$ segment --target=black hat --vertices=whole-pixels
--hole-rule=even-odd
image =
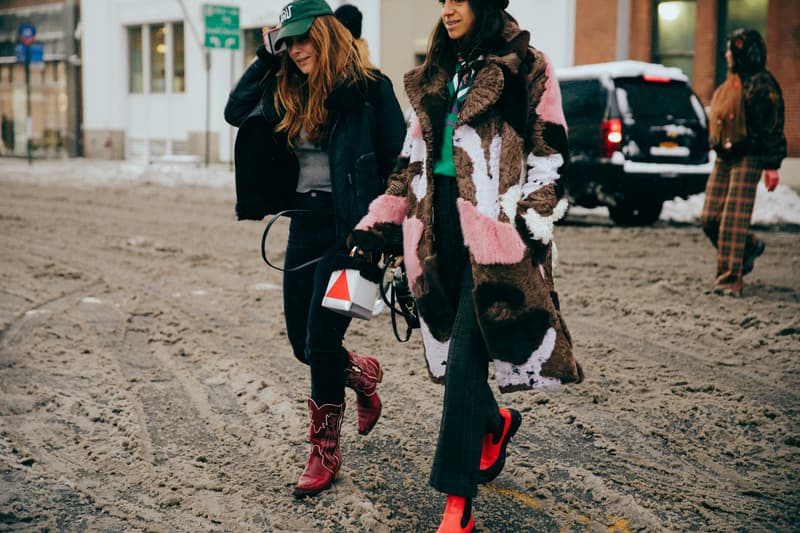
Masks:
[[[746,29],[740,28],[732,32],[729,36],[728,41],[731,53],[733,57],[733,71],[742,75],[748,75],[763,70],[766,65],[767,54],[766,45],[763,38],[758,31],[751,29]]]
[[[352,33],[353,37],[357,39],[361,37],[362,27],[362,14],[357,7],[349,4],[344,4],[335,10],[334,14],[339,21]]]

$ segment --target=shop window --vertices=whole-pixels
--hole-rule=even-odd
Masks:
[[[150,25],[149,29],[150,43],[150,92],[155,93],[162,93],[166,92],[166,66],[167,62],[166,57],[167,53],[166,36],[166,25]]]
[[[182,22],[136,26],[127,28],[128,34],[129,76],[129,93],[180,93],[185,91],[185,50],[184,27]]]
[[[184,40],[184,28],[183,23],[173,23],[172,28],[173,58],[172,56],[173,70],[173,92],[177,93],[181,93],[185,91],[185,63]]]
[[[768,0],[728,0],[719,4],[719,26],[718,41],[717,73],[716,80],[718,85],[724,81],[727,70],[724,54],[728,35],[735,29],[744,28],[757,30],[766,41]]]
[[[694,45],[696,29],[696,17],[697,6],[694,0],[658,1],[656,5],[656,14],[653,53],[654,61],[666,65],[680,68],[691,80],[693,76],[693,72],[695,52]]]
[[[727,7],[725,30],[723,34],[723,39],[732,31],[739,28],[746,28],[758,30],[766,40],[767,20],[767,8],[768,0],[728,0]]]
[[[143,89],[142,32],[142,27],[128,27],[128,34],[129,72],[129,93],[143,93]]]

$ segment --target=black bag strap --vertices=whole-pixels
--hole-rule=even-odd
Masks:
[[[406,342],[410,339],[413,329],[420,328],[420,323],[415,303],[409,291],[403,301],[398,300],[396,282],[398,281],[393,273],[390,282],[381,282],[380,287],[381,297],[390,310],[391,319],[394,336],[400,342]],[[400,269],[400,277],[403,283],[407,283],[404,263],[398,267],[394,265],[395,257],[389,256],[384,264],[382,280],[386,279],[385,273],[391,268]],[[397,315],[399,314],[404,318],[406,323],[406,331],[403,339],[400,335],[397,323]],[[408,291],[406,284],[406,292]]]
[[[269,267],[282,272],[290,272],[297,271],[323,260],[323,256],[314,259],[306,262],[296,267],[290,268],[284,268],[278,267],[271,263],[267,257],[266,250],[266,243],[269,232],[274,223],[281,217],[293,214],[310,213],[315,211],[307,209],[287,209],[279,212],[272,216],[270,220],[267,224],[263,232],[261,242],[261,254],[264,261]]]

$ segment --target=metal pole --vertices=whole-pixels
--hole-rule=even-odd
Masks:
[[[210,66],[211,60],[209,50],[205,48],[204,43],[201,39],[185,4],[185,0],[178,0],[186,21],[188,24],[197,44],[200,49],[205,51],[206,85],[206,121],[205,144],[205,166],[207,167],[209,163],[210,137]]]
[[[32,132],[31,101],[30,63],[30,45],[25,44],[25,67],[26,89],[26,107],[27,111],[26,124],[27,154],[29,165],[32,164]]]
[[[229,132],[229,145],[230,149],[229,156],[229,170],[234,171],[234,140],[233,129],[230,125],[228,128]],[[230,65],[230,86],[233,86],[234,81],[234,67],[235,51],[231,48]]]
[[[629,58],[630,20],[630,0],[619,0],[617,11],[617,33],[616,60],[624,60]]]
[[[206,112],[205,151],[205,166],[208,168],[210,156],[210,92],[211,88],[210,73],[210,66],[211,62],[210,53],[207,49],[205,52],[206,76]]]

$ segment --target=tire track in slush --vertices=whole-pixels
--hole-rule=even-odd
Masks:
[[[307,428],[307,411],[304,400],[292,399],[297,384],[306,370],[290,356],[288,362],[293,369],[287,373],[263,363],[270,355],[248,356],[245,352],[249,347],[244,344],[237,346],[229,337],[237,337],[234,312],[227,300],[211,299],[211,294],[204,294],[187,307],[178,306],[175,300],[161,301],[160,309],[169,309],[170,315],[185,317],[176,321],[193,329],[213,322],[220,331],[204,336],[193,349],[214,354],[223,354],[215,364],[207,357],[200,359],[201,366],[184,364],[196,382],[212,382],[216,390],[226,390],[227,401],[211,400],[210,405],[223,419],[233,410],[239,417],[246,416],[246,426],[227,426],[236,433],[244,432],[252,445],[259,450],[259,466],[273,482],[267,489],[279,497],[260,501],[264,514],[281,516],[287,530],[315,530],[332,527],[328,521],[310,518],[309,508],[327,508],[338,498],[335,491],[299,503],[289,494],[305,462],[308,446],[306,438]],[[338,530],[344,531],[363,528],[352,525],[364,522],[384,523],[390,510],[379,510],[370,504],[370,498],[354,485],[346,470],[337,485],[347,489],[348,498],[359,503],[352,513],[343,508]],[[257,479],[244,479],[245,486],[257,486],[263,482]],[[350,446],[349,437],[344,436],[343,447]],[[239,470],[253,465],[239,465]],[[185,352],[182,347],[175,350]]]
[[[136,280],[136,282],[127,286],[126,290],[142,295],[146,294],[151,285],[151,278],[161,272],[155,271],[149,261],[153,258],[148,254],[136,253],[132,254],[123,254],[127,257],[119,257],[118,250],[96,250],[90,258],[86,253],[81,256],[68,255],[68,250],[56,250],[56,256],[53,255],[54,250],[41,245],[35,245],[25,242],[28,247],[32,247],[31,252],[38,254],[44,259],[50,260],[54,259],[64,265],[69,265],[82,271],[89,271],[98,264],[111,264],[121,271],[126,271],[128,275],[124,277],[129,281]],[[124,353],[126,346],[139,346],[141,350],[126,350],[134,356],[129,359],[122,359],[121,369],[125,370],[125,361],[136,361],[138,356],[143,353],[147,353],[147,349],[151,339],[145,342],[133,342],[130,333],[126,339],[117,344]],[[287,516],[286,509],[279,510],[286,518],[287,531],[300,531],[307,530],[309,523],[306,517],[301,514],[294,520]],[[140,430],[143,435],[137,435],[143,444],[145,449],[143,453],[147,456],[154,454],[152,450],[158,448],[153,446],[153,438],[147,435],[146,430]],[[136,521],[137,512],[135,508],[139,503],[122,512],[117,512],[121,517],[127,517],[132,521]],[[263,512],[257,512],[253,522],[260,525],[257,529],[262,529],[265,524],[269,523]],[[148,418],[144,408],[139,408],[138,419],[144,421],[142,428],[146,428]],[[302,456],[290,461],[291,465],[295,466],[305,459],[307,450],[303,450]],[[269,443],[262,445],[262,449],[269,450],[274,443]],[[248,457],[252,454],[248,452],[243,454],[238,453],[229,455]],[[280,469],[279,472],[292,472],[295,468]],[[212,398],[221,398],[220,394],[208,394]],[[135,370],[136,362],[126,365]],[[152,301],[158,302],[160,295],[156,295]],[[291,510],[295,508],[294,502],[290,500]],[[291,432],[302,437],[303,432]],[[107,504],[108,509],[113,509],[113,504]],[[230,401],[226,403],[229,407],[235,403]],[[324,527],[325,523],[319,523],[317,527]],[[131,262],[131,260],[142,263],[138,265]],[[154,388],[148,392],[153,393],[157,392]],[[148,457],[151,462],[157,458]],[[166,498],[170,502],[176,501],[174,499]],[[280,439],[279,445],[286,440]],[[138,402],[143,406],[145,402]],[[109,351],[114,352],[114,347]],[[185,390],[192,387],[184,387]],[[222,406],[218,401],[218,407]],[[246,434],[246,430],[240,433]],[[261,507],[267,507],[262,503]],[[282,516],[279,512],[276,516]],[[148,328],[143,328],[146,332]],[[288,489],[284,488],[288,494]],[[144,276],[144,280],[140,279]]]
[[[174,507],[177,515],[170,518],[182,520],[181,515],[190,514],[200,529],[212,529],[220,527],[228,530],[238,528],[236,514],[227,509],[223,495],[225,481],[216,468],[218,455],[226,453],[241,453],[236,442],[228,438],[200,392],[207,390],[201,383],[188,383],[180,371],[164,356],[161,344],[153,341],[153,334],[158,331],[158,318],[148,313],[140,314],[134,313],[124,318],[118,315],[109,321],[109,314],[114,311],[109,305],[95,304],[84,313],[96,337],[113,359],[124,380],[131,384],[130,390],[139,422],[138,446],[142,448],[145,462],[152,473],[147,478],[148,490],[157,494],[159,506]],[[134,506],[142,503],[137,500],[133,500]]]
[[[256,492],[259,487],[259,477],[280,479],[287,472],[292,472],[305,458],[306,446],[303,442],[301,456],[291,460],[291,454],[280,454],[284,464],[271,477],[263,453],[254,455],[250,446],[252,440],[262,452],[272,455],[276,448],[285,447],[288,451],[291,445],[280,431],[275,432],[276,438],[265,442],[257,437],[257,429],[230,423],[229,415],[242,421],[244,416],[233,398],[243,396],[243,389],[239,388],[234,395],[227,387],[229,380],[233,386],[236,380],[199,377],[195,375],[209,359],[201,359],[199,368],[193,360],[170,353],[166,346],[174,347],[174,331],[190,327],[178,316],[184,313],[170,303],[159,301],[156,295],[145,298],[149,306],[163,310],[158,312],[134,311],[128,321],[138,324],[127,329],[137,331],[147,337],[148,348],[158,359],[158,366],[168,369],[171,379],[175,379],[184,391],[201,390],[206,392],[190,394],[189,402],[196,408],[202,423],[207,424],[218,439],[217,446],[204,455],[206,468],[225,484],[225,496],[228,501],[237,499],[228,495],[241,493],[244,500],[256,498],[259,504],[247,506],[248,523],[261,524],[256,530],[270,523],[269,515],[280,516],[289,531],[313,531],[327,526],[325,521],[309,521],[306,511],[290,497],[282,500],[266,499]],[[247,372],[248,379],[239,382],[256,391],[263,388],[263,382],[252,378],[257,373]],[[218,514],[221,523],[226,518],[241,520],[242,512],[219,509]],[[270,411],[279,414],[284,426],[287,418],[296,419],[296,415],[285,417],[280,411],[281,403],[291,404],[283,398]],[[231,374],[213,364],[206,374],[215,376]],[[296,479],[283,481],[280,489],[282,494],[290,495],[289,487]],[[205,353],[222,353],[221,346],[204,350]],[[242,449],[232,449],[230,443],[235,440]],[[232,469],[239,472],[254,472],[243,476],[232,473]],[[159,447],[158,438],[154,435],[152,446]],[[298,437],[302,438],[304,431],[293,431]],[[279,424],[266,424],[274,430]],[[143,325],[143,317],[151,324]],[[140,380],[147,379],[146,371]],[[281,504],[277,509],[275,503]]]
[[[342,444],[348,448],[346,462],[350,472],[358,472],[358,476],[347,480],[349,490],[357,490],[365,500],[370,501],[384,511],[390,524],[398,522],[397,517],[402,517],[403,530],[414,530],[418,523],[437,524],[441,514],[441,495],[427,485],[428,463],[415,461],[398,444],[398,438],[403,436],[402,427],[386,436],[387,429],[384,425],[382,436],[356,441],[360,444],[355,451],[346,434]],[[514,483],[513,479],[503,479],[482,490],[476,513],[477,524],[485,531],[511,531],[522,526],[526,530],[541,530],[550,531],[558,529],[557,523],[541,504],[531,505],[539,501],[527,495],[527,489]],[[177,311],[188,315],[198,324],[207,324],[209,313],[222,314],[232,321],[234,316],[227,300],[200,298],[187,308],[181,307]],[[585,523],[584,506],[560,505],[553,509],[554,515],[564,522],[576,524]],[[303,451],[302,456],[288,463],[281,471],[299,470],[304,459],[306,445],[304,438],[296,441]],[[259,375],[263,370],[250,366],[251,360],[236,360],[244,375]],[[594,516],[602,523],[627,523],[625,519],[602,516]],[[430,424],[422,434],[428,435],[435,434],[435,424]],[[269,381],[285,383],[279,376],[271,375]],[[324,507],[328,503],[324,493],[318,499]],[[275,427],[281,422],[272,420],[266,427]],[[306,428],[295,428],[295,434],[300,434]],[[409,468],[413,468],[417,473],[409,476]],[[579,430],[571,439],[581,438]],[[378,469],[376,462],[384,466]]]
[[[575,317],[571,321],[576,329],[580,329],[583,337],[587,338],[604,339],[605,343],[620,351],[628,351],[628,353],[653,354],[659,357],[648,356],[648,360],[658,360],[665,363],[671,363],[672,367],[682,369],[691,376],[714,376],[709,382],[730,384],[733,389],[745,391],[757,401],[778,407],[784,411],[796,411],[800,406],[793,391],[780,386],[774,381],[766,381],[750,372],[734,367],[722,365],[718,362],[683,350],[673,345],[667,346],[644,339],[635,337],[626,332],[579,317]],[[719,346],[707,346],[709,351],[718,352]],[[752,382],[757,382],[758,386],[754,387]]]
[[[37,393],[38,399],[31,409],[36,412],[34,424],[14,424],[12,431],[17,441],[26,443],[43,480],[51,480],[54,485],[62,484],[93,502],[90,514],[97,515],[105,500],[97,488],[115,483],[115,469],[122,468],[124,451],[114,450],[113,443],[119,441],[117,427],[121,410],[117,395],[104,396],[117,386],[119,382],[110,383],[102,365],[93,360],[93,351],[81,340],[86,338],[86,333],[79,322],[75,320],[76,309],[87,304],[84,297],[70,305],[62,301],[57,313],[50,314],[46,323],[28,330],[29,334],[16,336],[16,349],[25,354],[25,366],[21,371],[20,387]],[[146,519],[147,509],[135,508],[127,513],[118,513],[113,504],[103,511],[137,527],[158,517],[156,512]],[[66,517],[67,523],[82,519],[71,515]],[[25,414],[21,412],[16,416],[24,422]],[[62,524],[61,518],[50,517],[49,521],[55,520]],[[45,426],[47,431],[43,436],[40,431]],[[48,508],[45,517],[52,512]]]
[[[723,529],[734,523],[745,528],[752,527],[753,517],[760,517],[771,524],[789,526],[786,519],[800,503],[791,481],[784,478],[782,473],[769,471],[756,480],[723,450],[709,449],[702,433],[696,436],[689,433],[675,434],[656,424],[665,417],[663,427],[670,427],[683,413],[653,413],[644,406],[621,417],[612,410],[607,411],[587,402],[567,408],[553,405],[550,410],[569,417],[584,431],[590,444],[581,452],[592,458],[586,464],[609,482],[666,520],[680,520],[678,526]],[[781,411],[780,416],[788,420],[796,419],[797,403],[792,392],[773,384],[754,387],[742,373],[718,366],[697,356],[629,335],[584,319],[572,320],[572,329],[581,336],[602,339],[604,344],[622,352],[647,354],[648,359],[670,364],[669,368],[680,368],[686,377],[709,376],[705,382],[726,383],[727,390],[718,390],[714,405],[717,410],[722,401],[734,418],[742,403],[738,394],[747,393],[751,403]],[[682,507],[681,513],[672,513],[662,502],[671,500]],[[676,472],[685,478],[689,472],[689,479],[678,480],[674,478]],[[756,440],[751,445],[757,449],[763,445]],[[676,486],[684,486],[683,492],[676,492]],[[553,435],[557,441],[565,436]],[[685,501],[700,502],[693,505]]]

